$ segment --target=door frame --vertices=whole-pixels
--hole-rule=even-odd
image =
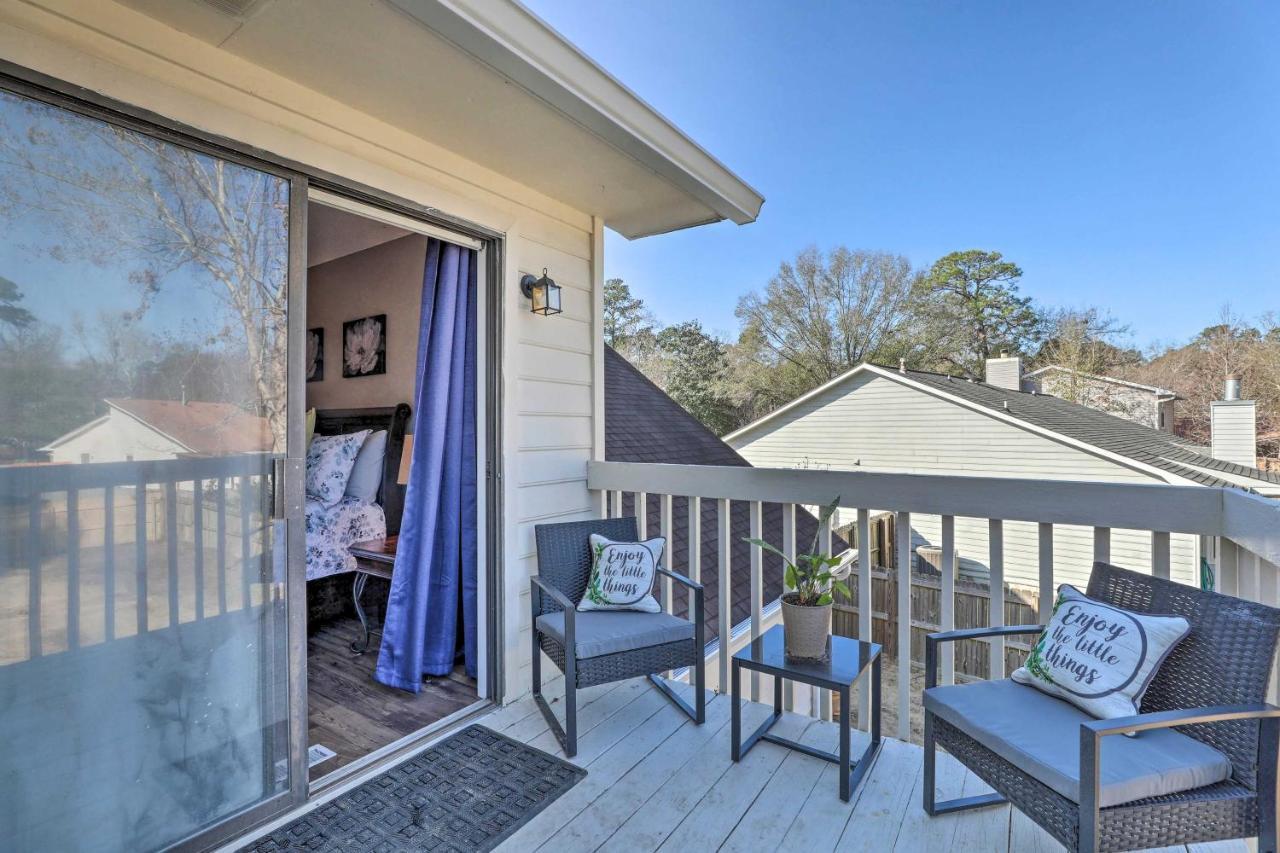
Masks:
[[[302,514],[305,468],[305,433],[306,207],[312,187],[481,242],[483,281],[477,307],[488,309],[477,321],[485,337],[476,374],[485,376],[485,394],[477,395],[478,417],[484,418],[485,452],[484,490],[478,497],[484,510],[483,577],[488,598],[481,639],[489,703],[501,704],[503,696],[501,641],[503,582],[500,557],[503,545],[502,444],[503,397],[502,346],[504,302],[500,285],[505,276],[505,233],[402,197],[219,134],[215,134],[0,58],[0,89],[286,179],[290,182],[287,403],[290,415],[286,443],[285,477],[287,576],[284,584],[288,609],[287,648],[291,777],[290,788],[171,845],[172,850],[208,850],[236,839],[314,798],[307,781],[305,535]],[[361,772],[365,773],[421,746],[414,741]]]
[[[478,535],[478,657],[477,702],[376,750],[308,785],[310,800],[346,786],[410,752],[489,705],[501,703],[502,680],[499,669],[501,588],[500,566],[501,506],[500,446],[501,428],[502,239],[462,233],[455,227],[381,203],[374,203],[355,197],[352,193],[330,189],[312,182],[306,199],[477,251],[477,320],[475,332],[481,336],[477,350],[476,380],[479,386],[476,400],[477,482],[485,484],[477,493]],[[298,649],[303,662],[299,694],[291,698],[291,708],[300,715],[302,776],[306,778],[307,716],[305,612]],[[290,580],[301,578],[305,600],[305,565],[290,566]],[[300,424],[306,403],[298,403]]]

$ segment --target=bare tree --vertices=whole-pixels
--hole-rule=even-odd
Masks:
[[[825,254],[814,246],[801,251],[793,261],[783,263],[761,293],[751,292],[740,299],[736,313],[744,328],[741,343],[757,346],[776,363],[790,365],[800,380],[813,387],[831,379],[863,361],[872,360],[894,344],[893,337],[908,319],[913,288],[919,277],[905,257],[880,252],[853,250],[840,246]]]
[[[78,259],[106,268],[127,267],[139,299],[131,320],[144,316],[161,290],[177,281],[201,287],[225,309],[204,320],[210,342],[244,356],[254,396],[241,402],[267,417],[278,445],[283,447],[285,415],[288,183],[283,179],[186,149],[152,137],[12,95],[0,93],[0,216],[29,225],[36,220],[42,225],[43,240],[31,248],[59,261]]]

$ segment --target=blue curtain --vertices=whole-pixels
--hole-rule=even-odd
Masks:
[[[477,564],[476,345],[476,252],[429,238],[423,285],[413,420],[414,439],[411,468],[375,678],[386,685],[419,693],[423,675],[446,675],[453,670],[460,634],[467,674],[476,676]]]

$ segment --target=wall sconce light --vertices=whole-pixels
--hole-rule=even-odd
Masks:
[[[533,313],[546,316],[562,313],[561,300],[561,287],[549,278],[545,267],[540,278],[526,273],[520,280],[521,292],[531,300],[531,309]]]

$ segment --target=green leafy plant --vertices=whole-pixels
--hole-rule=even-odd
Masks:
[[[1034,645],[1024,665],[1033,676],[1049,684],[1055,683],[1051,673],[1043,658],[1043,653],[1049,642],[1048,623],[1046,623],[1046,627],[1041,633],[1038,640]],[[1063,595],[1059,594],[1054,603],[1050,619],[1054,616],[1065,599]]]
[[[603,592],[601,585],[602,581],[598,567],[605,545],[596,543],[594,550],[594,559],[588,586],[585,592],[587,599],[598,605],[608,605],[610,602]]]
[[[841,558],[818,553],[818,542],[822,530],[826,529],[838,507],[840,498],[838,496],[820,510],[816,533],[808,553],[799,554],[794,561],[764,539],[743,537],[745,542],[781,557],[785,566],[785,586],[793,591],[784,597],[792,604],[814,607],[828,605],[833,601],[833,591],[838,591],[847,597],[852,595],[844,581],[849,569],[839,570]]]

